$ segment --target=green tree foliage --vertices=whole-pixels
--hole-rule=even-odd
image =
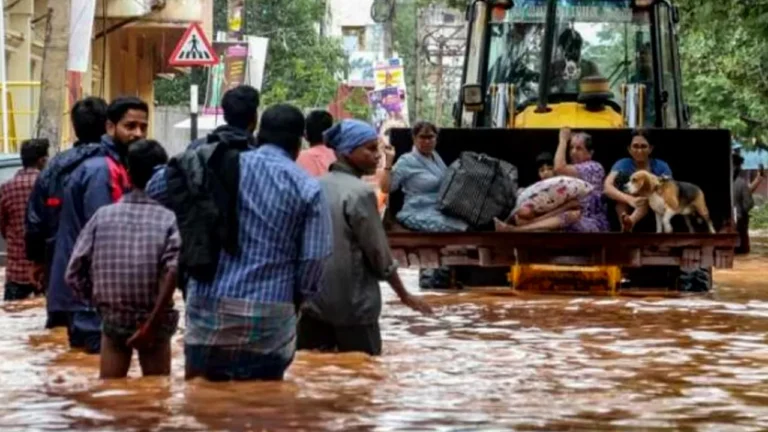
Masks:
[[[246,2],[246,31],[251,34],[270,38],[269,52],[264,84],[264,104],[279,102],[290,102],[302,107],[314,107],[326,104],[332,100],[346,68],[346,58],[339,40],[319,35],[319,24],[325,17],[325,1],[311,0],[259,0]]]
[[[351,114],[353,118],[365,121],[370,121],[372,114],[371,106],[368,100],[367,91],[362,88],[354,88],[346,100],[343,107],[345,111]]]
[[[325,105],[332,100],[346,67],[346,59],[339,40],[319,35],[319,24],[325,17],[325,2],[316,0],[261,0],[255,1],[247,0],[244,27],[244,33],[270,38],[270,42],[263,86],[263,103],[267,105],[278,102],[289,102],[303,108]],[[172,80],[156,80],[156,97],[158,104],[184,104],[188,99],[189,76],[179,76]],[[227,0],[214,0],[214,31],[226,30]],[[192,77],[201,81],[205,81],[200,77]]]
[[[705,127],[721,127],[731,129],[735,137],[746,139],[759,136],[764,143],[768,138],[768,40],[768,0],[678,0],[677,4],[681,11],[681,60],[684,78],[685,98],[692,108],[694,125]],[[742,120],[743,116],[757,120],[764,125],[750,125]]]

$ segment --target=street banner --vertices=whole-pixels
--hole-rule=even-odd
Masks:
[[[89,64],[96,6],[96,0],[71,0],[68,55],[68,61],[67,70],[82,73],[88,72],[91,68]]]
[[[248,44],[241,42],[213,42],[213,48],[220,60],[218,64],[210,68],[205,102],[202,110],[202,114],[206,115],[223,113],[220,107],[221,98],[226,91],[233,88],[246,83],[246,65],[248,61]]]
[[[237,41],[242,40],[243,36],[244,3],[244,0],[228,0],[227,33],[227,39]]]
[[[404,69],[401,59],[395,58],[388,61],[379,63],[375,67],[375,86],[374,90],[379,90],[390,87],[397,87],[405,90],[406,87]]]
[[[405,91],[396,87],[391,87],[372,91],[368,93],[368,97],[371,109],[372,122],[378,131],[384,123],[390,121],[400,121],[407,124],[407,120],[404,116],[404,112],[408,109],[405,103]]]
[[[377,127],[380,127],[383,121],[387,119],[393,119],[400,120],[408,124],[409,120],[408,98],[404,70],[404,65],[401,59],[397,58],[392,58],[387,61],[378,63],[375,67],[375,77],[374,94],[369,94],[369,100],[371,96],[377,101],[383,101],[382,103],[376,102],[377,106],[374,110],[374,104],[372,101],[373,120]],[[392,88],[396,88],[398,91],[395,98]],[[380,119],[385,111],[387,116],[384,120]],[[380,94],[375,94],[376,91],[384,91]]]
[[[359,87],[372,88],[375,84],[375,66],[377,53],[373,52],[354,52],[349,55],[349,72],[347,81],[347,85],[354,87]]]
[[[266,60],[268,52],[269,39],[267,38],[252,36],[247,36],[248,48],[248,84],[260,91],[262,90]]]

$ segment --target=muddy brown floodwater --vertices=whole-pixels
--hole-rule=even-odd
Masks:
[[[511,430],[530,431],[617,430],[750,431],[768,430],[768,256],[765,249],[737,262],[734,270],[716,273],[717,291],[709,297],[666,299],[630,299],[512,296],[508,290],[485,290],[463,293],[425,294],[438,311],[433,318],[421,317],[403,308],[389,295],[383,318],[384,356],[374,359],[358,354],[343,355],[299,354],[284,383],[215,384],[183,381],[182,335],[174,343],[173,373],[170,378],[142,379],[134,366],[128,380],[104,382],[97,379],[98,358],[67,351],[65,332],[41,330],[45,314],[40,299],[2,307],[0,311],[0,430],[237,430]],[[414,272],[405,272],[410,287],[416,284]]]

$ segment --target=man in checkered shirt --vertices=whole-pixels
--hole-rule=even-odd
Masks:
[[[127,158],[129,174],[134,189],[117,203],[101,207],[88,222],[79,235],[67,269],[65,280],[77,297],[91,301],[97,307],[102,319],[101,360],[101,378],[121,378],[127,376],[133,350],[137,348],[143,375],[166,375],[170,373],[171,356],[170,341],[177,328],[178,313],[173,306],[172,298],[176,285],[176,269],[181,240],[178,232],[175,214],[147,196],[144,190],[156,166],[168,162],[167,154],[157,141],[143,140],[130,145]]]
[[[12,179],[0,187],[0,231],[7,244],[7,262],[4,301],[23,300],[38,291],[43,270],[26,258],[24,231],[24,222],[27,203],[37,178],[47,162],[48,157],[49,143],[47,139],[32,139],[23,142],[21,147],[22,169],[18,171]]]

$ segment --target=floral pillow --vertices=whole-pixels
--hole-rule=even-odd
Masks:
[[[593,186],[583,180],[573,177],[560,176],[540,181],[526,188],[519,194],[516,207],[512,213],[513,215],[524,208],[529,208],[535,215],[541,215],[553,211],[567,202],[576,199],[581,199],[588,195],[593,190]]]

